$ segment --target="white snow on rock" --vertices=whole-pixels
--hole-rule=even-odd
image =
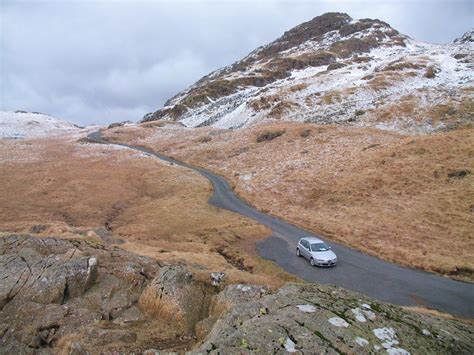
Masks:
[[[356,336],[355,341],[359,346],[364,347],[369,344],[369,341],[361,337],[357,337]]]
[[[313,305],[305,304],[307,305],[297,305],[297,308],[301,311],[307,313],[312,313],[316,312],[316,307]]]
[[[295,349],[296,344],[289,338],[287,338],[285,344],[284,342],[284,347],[286,351],[291,353],[296,352],[296,347]]]
[[[88,259],[88,265],[89,267],[93,267],[93,266],[97,265],[97,258],[93,257],[92,257]]]
[[[386,327],[382,328],[378,328],[373,330],[374,335],[379,339],[382,340],[391,340],[396,338],[396,334],[394,329],[393,328],[389,328]]]
[[[410,351],[409,353],[407,350],[400,348],[390,348],[386,350],[389,355],[410,355]]]
[[[367,321],[360,308],[356,308],[351,310],[355,317],[358,322],[366,323],[365,322]]]
[[[249,286],[244,285],[240,284],[237,287],[237,289],[241,290],[242,292],[246,292],[251,290],[251,287]]]
[[[329,319],[328,318],[329,323],[337,327],[342,327],[347,328],[349,325],[345,320],[339,317],[333,317]]]
[[[0,139],[16,139],[37,138],[55,135],[59,135],[69,133],[79,132],[80,128],[71,123],[44,114],[19,111],[15,112],[11,111],[0,111]]]
[[[431,332],[426,329],[422,329],[422,334],[426,336],[430,336],[431,334]]]
[[[382,345],[387,351],[390,354],[406,355],[410,353],[404,349],[393,347],[399,344],[395,330],[392,328],[385,327],[383,328],[378,328],[373,330],[374,335],[379,339],[383,341]]]

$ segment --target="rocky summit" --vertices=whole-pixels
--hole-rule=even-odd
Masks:
[[[62,239],[54,237],[8,234],[0,237],[0,270],[2,277],[0,293],[0,354],[81,354],[127,352],[153,354],[162,350],[185,351],[203,354],[317,352],[326,354],[347,353],[375,353],[404,354],[415,353],[446,354],[471,354],[474,340],[472,327],[463,323],[410,312],[399,307],[376,302],[356,293],[330,286],[291,283],[273,293],[261,285],[213,283],[196,277],[182,266],[163,266],[151,259],[85,239]]]
[[[469,119],[466,108],[472,100],[473,66],[474,57],[471,31],[450,45],[438,45],[419,42],[399,32],[383,21],[369,19],[353,20],[349,15],[341,13],[326,13],[285,32],[280,38],[255,50],[241,60],[211,73],[167,101],[164,107],[155,112],[145,115],[143,121],[164,120],[177,121],[189,127],[211,126],[234,129],[247,126],[257,122],[282,119],[305,122],[324,123],[341,123],[403,131],[430,131],[461,123]],[[447,105],[455,105],[455,112],[439,112]]]

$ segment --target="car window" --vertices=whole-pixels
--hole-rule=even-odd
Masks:
[[[303,244],[306,249],[309,249],[309,241],[308,243],[305,239],[303,242],[305,244]]]
[[[327,244],[323,243],[314,243],[312,244],[311,245],[311,251],[316,252],[326,251],[329,250],[329,246]]]

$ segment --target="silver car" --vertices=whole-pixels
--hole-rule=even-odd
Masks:
[[[302,238],[298,243],[296,250],[296,254],[298,257],[302,256],[309,260],[310,264],[313,266],[335,266],[337,262],[337,256],[326,243],[319,239],[312,237],[308,237],[306,238]]]

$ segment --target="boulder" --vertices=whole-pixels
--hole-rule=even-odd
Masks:
[[[109,324],[131,324],[142,321],[144,317],[136,304],[142,292],[151,279],[158,273],[159,266],[155,261],[115,248],[108,248],[102,245],[81,240],[23,235],[5,235],[0,238],[0,275],[4,275],[0,283],[0,353],[51,353],[53,349],[59,346],[67,352],[78,354],[87,353],[120,338],[119,346],[130,346],[133,350],[136,337],[125,335],[117,331],[111,336],[102,337],[100,345],[93,345],[95,335],[105,331],[100,328]],[[76,336],[84,340],[77,344]]]
[[[33,263],[22,255],[5,255],[0,262],[0,266],[7,276],[6,280],[0,287],[0,305],[4,305],[8,302],[12,302],[16,304],[31,301],[43,304],[58,303],[63,303],[70,297],[77,297],[83,295],[86,290],[91,287],[97,278],[97,259],[93,257],[84,257],[73,260],[64,261],[53,255],[37,260],[40,256],[32,251],[28,251],[27,256],[32,256]]]

